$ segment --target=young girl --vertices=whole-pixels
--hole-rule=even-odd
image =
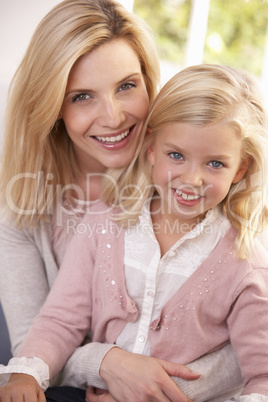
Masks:
[[[119,385],[122,363],[118,371],[114,352],[120,350],[122,360],[128,351],[134,352],[138,362],[141,354],[185,364],[219,349],[230,341],[236,352],[244,382],[240,401],[268,401],[268,256],[256,237],[268,224],[265,187],[267,182],[265,163],[267,152],[267,134],[264,110],[254,83],[247,74],[229,67],[213,65],[202,65],[188,68],[180,72],[165,85],[156,99],[147,121],[148,129],[141,145],[140,156],[126,169],[113,172],[119,184],[118,192],[111,185],[105,194],[107,205],[101,202],[92,207],[76,230],[68,249],[54,287],[19,352],[19,358],[6,371],[23,372],[17,365],[22,362],[29,366],[25,373],[33,375],[44,389],[61,368],[74,349],[82,340],[89,329],[93,342],[115,345],[102,360],[99,376],[106,382],[111,395]],[[27,395],[24,387],[25,375],[17,374],[2,391],[8,402],[14,394]],[[180,401],[177,389],[163,387],[157,401]],[[216,395],[215,401],[225,400],[233,396],[226,387]],[[119,401],[138,400],[122,389]],[[113,369],[119,379],[111,384],[109,375]],[[210,400],[210,388],[208,394],[194,400]],[[36,367],[36,357],[44,362]],[[196,382],[202,387],[202,376]],[[209,388],[218,387],[215,381]],[[151,375],[148,370],[148,382]]]

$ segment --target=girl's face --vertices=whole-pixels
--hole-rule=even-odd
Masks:
[[[139,60],[132,48],[125,40],[119,39],[107,43],[97,48],[90,53],[83,56],[75,63],[70,73],[64,101],[62,107],[61,114],[67,131],[73,143],[75,153],[82,171],[89,172],[103,172],[108,167],[117,168],[129,164],[137,147],[142,126],[148,112],[149,100]]]
[[[238,134],[232,129],[226,125],[220,125],[197,126],[186,124],[172,123],[161,129],[156,135],[155,141],[148,151],[148,157],[153,169],[153,181],[160,196],[161,203],[156,201],[159,212],[165,215],[172,221],[177,220],[196,224],[208,210],[214,207],[222,201],[228,193],[231,185],[241,180],[247,168],[246,164],[241,163],[242,142]]]

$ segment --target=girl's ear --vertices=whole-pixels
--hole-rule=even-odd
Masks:
[[[239,182],[244,176],[251,162],[251,158],[250,157],[246,157],[242,162],[232,182],[234,184]]]
[[[154,166],[155,163],[154,148],[152,143],[147,150],[147,156],[148,160],[152,167],[153,166]]]

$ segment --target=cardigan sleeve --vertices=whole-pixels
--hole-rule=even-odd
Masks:
[[[227,320],[229,328],[231,342],[237,355],[242,374],[245,384],[243,395],[258,394],[268,395],[268,300],[268,268],[253,269],[250,273],[248,273],[238,286],[231,312]]]
[[[48,364],[50,371],[50,378],[53,378],[63,367],[67,360],[84,339],[90,327],[91,321],[91,310],[92,306],[91,295],[91,281],[94,265],[93,250],[89,243],[90,240],[80,235],[74,235],[73,239],[66,252],[63,263],[55,282],[40,313],[35,319],[33,325],[30,330],[19,351],[18,356],[33,357],[38,357]]]
[[[58,270],[57,266],[52,254],[46,257],[44,249],[50,249],[50,234],[44,233],[44,226],[39,230],[43,232],[35,236],[33,230],[20,230],[10,223],[2,220],[0,226],[0,290],[1,304],[4,312],[8,327],[13,354],[17,355],[18,351],[30,328],[34,319],[38,314],[42,307],[48,295],[54,279],[48,280],[48,275],[56,277]],[[86,383],[90,383],[90,385],[103,388],[106,386],[99,376],[99,367],[104,356],[113,345],[94,345],[90,343],[77,348],[69,359],[58,377],[54,381],[54,385],[71,385],[77,387],[84,387]],[[48,240],[43,248],[44,239]],[[53,265],[53,272],[50,271]],[[38,227],[34,229],[38,232]],[[84,380],[87,375],[87,381]]]

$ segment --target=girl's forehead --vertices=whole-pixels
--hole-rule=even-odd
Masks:
[[[221,124],[201,126],[197,125],[181,123],[171,123],[164,126],[155,133],[155,142],[163,146],[176,146],[181,148],[194,150],[202,152],[208,150],[215,153],[225,149],[225,153],[229,153],[238,148],[240,151],[242,146],[242,141],[241,137],[234,128],[226,124]]]

